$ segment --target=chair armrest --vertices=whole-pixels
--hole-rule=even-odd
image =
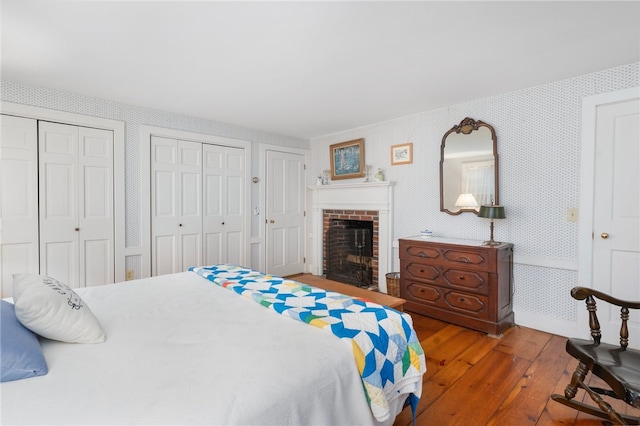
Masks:
[[[599,299],[620,307],[625,307],[629,309],[640,309],[640,302],[622,300],[611,296],[605,293],[596,290],[583,287],[574,287],[571,291],[571,295],[574,299],[579,300],[585,300],[588,296],[593,296]]]

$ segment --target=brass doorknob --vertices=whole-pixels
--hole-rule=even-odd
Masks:
[[[270,220],[270,223],[275,223],[275,220],[271,219],[273,220]]]
[[[76,232],[80,230],[77,226],[76,228],[73,229],[76,231]]]
[[[601,238],[606,239],[610,236],[609,235],[608,233],[602,233],[601,236]]]

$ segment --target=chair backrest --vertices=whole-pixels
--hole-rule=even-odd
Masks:
[[[640,302],[627,301],[615,298],[605,293],[595,290],[583,287],[574,287],[571,291],[572,297],[577,300],[585,300],[589,316],[589,323],[591,334],[595,344],[599,346],[601,339],[601,334],[600,325],[597,316],[596,298],[620,307],[621,314],[620,315],[622,321],[620,331],[620,347],[625,350],[628,345],[628,341],[629,333],[628,329],[629,309],[640,309]]]

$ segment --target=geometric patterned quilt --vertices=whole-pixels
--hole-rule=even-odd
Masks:
[[[215,265],[208,267],[193,267],[189,269],[218,285],[250,299],[275,312],[328,331],[340,338],[349,340],[358,369],[361,376],[365,394],[374,416],[379,421],[386,421],[390,416],[390,402],[398,398],[408,399],[414,412],[422,390],[422,377],[427,369],[423,350],[417,338],[410,316],[390,308],[359,298],[349,296],[234,265]]]

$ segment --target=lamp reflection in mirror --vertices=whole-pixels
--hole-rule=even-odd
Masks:
[[[463,209],[472,209],[477,210],[479,205],[476,199],[473,194],[469,193],[461,193],[457,199],[454,205]]]
[[[484,246],[485,245],[493,246],[501,243],[494,241],[494,219],[502,219],[506,218],[504,208],[504,206],[496,205],[481,205],[477,217],[490,218],[490,240],[484,242]]]

